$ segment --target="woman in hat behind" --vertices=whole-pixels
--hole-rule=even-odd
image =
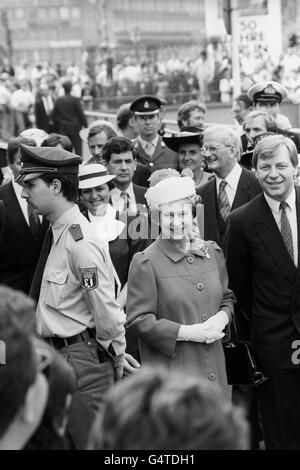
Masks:
[[[143,223],[148,224],[146,217],[142,215],[132,215],[125,213],[119,215],[110,202],[110,188],[109,183],[116,176],[108,174],[107,168],[100,164],[89,164],[87,165],[82,165],[79,170],[79,185],[80,203],[86,209],[82,212],[90,222],[97,224],[97,231],[100,239],[107,242],[110,256],[115,270],[117,297],[119,304],[124,308],[126,307],[127,295],[127,283],[129,267],[131,261],[134,254],[145,249],[152,241],[148,235],[147,225],[140,228]],[[127,335],[127,352],[139,359],[137,344],[135,338]],[[141,228],[140,233],[136,232]]]
[[[205,242],[193,234],[193,206],[195,198],[195,189],[193,181],[190,177],[181,177],[173,176],[160,181],[146,192],[146,197],[152,212],[158,212],[161,230],[160,235],[154,243],[141,253],[137,253],[133,258],[129,271],[127,309],[127,328],[138,336],[140,353],[142,364],[162,365],[172,369],[185,369],[206,377],[213,383],[219,383],[226,397],[230,396],[227,380],[222,342],[223,332],[233,313],[234,295],[228,287],[228,278],[223,253],[215,242]]]
[[[192,177],[196,188],[206,183],[212,176],[209,172],[204,171],[205,165],[204,159],[201,150],[202,146],[203,134],[198,128],[192,127],[183,127],[181,132],[175,136],[165,137],[163,139],[168,148],[177,152],[179,168],[183,174],[183,175]]]

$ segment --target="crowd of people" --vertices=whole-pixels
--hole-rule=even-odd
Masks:
[[[178,131],[170,131],[164,127],[163,117],[166,104],[156,96],[144,95],[119,107],[115,122],[96,120],[88,127],[79,98],[72,95],[72,81],[68,79],[62,82],[64,94],[55,100],[45,127],[23,130],[8,140],[0,190],[0,338],[6,347],[6,358],[0,357],[0,389],[1,405],[0,448],[133,450],[140,449],[300,449],[297,400],[300,385],[299,366],[295,351],[299,342],[299,317],[300,313],[298,247],[300,219],[298,172],[299,137],[286,117],[280,113],[280,102],[288,97],[287,90],[277,82],[268,80],[254,84],[233,100],[233,112],[237,124],[208,125],[205,120],[206,106],[196,99],[180,104],[177,115]],[[235,341],[233,324],[237,326],[240,339],[247,341],[267,380],[257,386],[238,377],[232,384],[228,379],[229,363],[225,356],[223,340]],[[82,158],[82,141],[91,154]],[[47,100],[46,94],[40,99],[44,107]],[[24,350],[28,366],[23,368]]]
[[[84,109],[93,110],[117,109],[119,105],[140,95],[155,95],[171,104],[179,105],[191,99],[196,99],[202,102],[218,102],[231,103],[233,96],[232,68],[229,45],[225,42],[210,44],[204,49],[200,50],[196,46],[188,49],[172,47],[163,52],[158,52],[156,57],[138,57],[128,56],[121,60],[115,61],[112,54],[107,53],[95,61],[92,70],[89,61],[83,58],[82,63],[65,66],[60,64],[52,65],[45,62],[32,66],[25,61],[14,69],[4,63],[0,68],[0,108],[1,132],[4,138],[17,134],[26,128],[34,126],[38,111],[34,105],[44,96],[48,97],[47,111],[52,109],[54,100],[64,94],[62,82],[68,80],[72,82],[72,95],[81,99]],[[240,57],[241,89],[244,94],[252,84],[267,80],[274,80],[282,84],[288,91],[290,99],[297,104],[300,100],[300,55],[298,46],[290,46],[280,57],[277,64],[273,62],[265,47],[261,44],[254,53],[246,45],[242,45]],[[38,121],[37,127],[41,127]]]

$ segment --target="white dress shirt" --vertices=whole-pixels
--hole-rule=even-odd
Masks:
[[[298,236],[297,223],[296,200],[296,193],[294,189],[286,200],[288,207],[286,208],[286,212],[291,228],[293,240],[293,244],[294,260],[296,267],[298,264]],[[280,202],[275,200],[270,197],[264,192],[264,196],[272,212],[273,216],[280,231],[281,231],[281,217]]]
[[[112,205],[117,211],[122,212],[124,209],[124,200],[121,196],[121,190],[115,187],[111,192],[111,197]],[[129,199],[130,205],[129,204],[130,212],[131,213],[136,213],[137,211],[136,201],[132,182],[131,182],[129,186],[124,192],[125,192],[129,195]]]
[[[237,162],[231,171],[224,180],[228,183],[225,187],[226,194],[227,194],[230,205],[231,208],[236,194],[237,188],[242,171],[241,167]],[[220,177],[216,175],[217,195],[219,195],[219,189],[221,181],[224,181]]]

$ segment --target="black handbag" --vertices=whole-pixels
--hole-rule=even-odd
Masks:
[[[249,342],[245,340],[239,339],[237,326],[234,318],[233,318],[230,325],[228,325],[227,330],[223,339],[223,348],[225,356],[228,384],[233,385],[241,384],[246,385],[253,385],[257,386],[263,383],[268,379],[265,374],[261,365],[255,356]]]

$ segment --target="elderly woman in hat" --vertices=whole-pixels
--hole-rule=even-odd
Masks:
[[[212,176],[210,173],[204,171],[205,165],[204,158],[201,152],[203,133],[199,128],[193,127],[183,127],[181,132],[176,135],[168,137],[164,137],[163,140],[167,146],[169,148],[177,153],[178,157],[179,168],[183,175],[192,177],[196,188],[206,183]]]
[[[151,210],[159,213],[161,233],[154,243],[142,252],[134,256],[129,270],[127,308],[127,328],[138,336],[142,364],[159,364],[172,369],[184,369],[206,377],[213,383],[218,383],[228,398],[230,394],[226,376],[225,361],[221,339],[224,335],[224,330],[233,313],[234,295],[228,287],[228,279],[223,252],[215,242],[205,242],[193,234],[193,206],[195,198],[195,188],[193,180],[189,177],[181,177],[173,176],[160,181],[146,192],[146,197]]]

